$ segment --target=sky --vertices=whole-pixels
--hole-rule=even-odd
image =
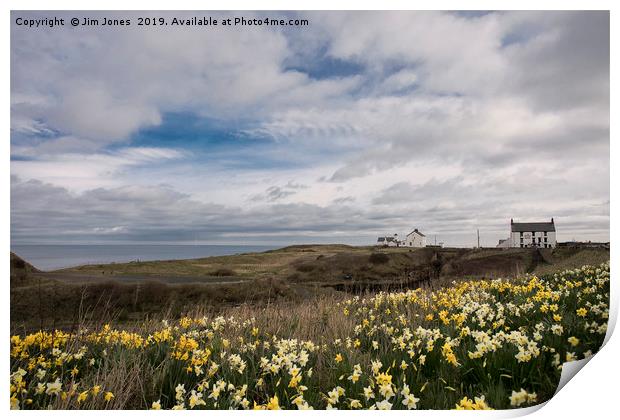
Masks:
[[[509,235],[511,217],[517,222],[555,220],[558,240],[608,241],[610,206],[609,14],[605,12],[536,12],[469,13],[449,12],[154,12],[12,12],[11,47],[11,240],[13,244],[98,244],[121,243],[253,244],[333,243],[372,244],[381,235],[405,234],[416,228],[435,241],[454,246],[475,246],[478,228],[482,245],[492,246]],[[302,27],[138,27],[138,15],[168,18],[198,16],[304,18],[310,23]],[[17,17],[53,17],[131,18],[131,27],[56,27],[28,28],[14,24]]]

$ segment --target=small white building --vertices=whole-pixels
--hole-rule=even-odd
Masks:
[[[556,231],[553,217],[550,222],[515,223],[511,218],[511,227],[510,246],[520,248],[532,247],[545,248],[555,248],[557,243],[556,240]]]
[[[409,247],[426,247],[426,236],[416,229],[415,229],[407,235],[402,246]]]
[[[377,244],[375,245],[380,246],[396,247],[400,246],[400,242],[397,237],[393,236],[387,236],[383,237],[378,237]]]
[[[503,248],[503,249],[512,247],[511,246],[511,238],[508,238],[504,239],[500,239],[498,243],[498,245],[496,245],[496,248]]]

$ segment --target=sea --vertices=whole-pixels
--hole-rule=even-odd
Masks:
[[[214,256],[230,255],[253,252],[261,252],[282,247],[280,246],[246,245],[125,245],[12,245],[10,250],[40,270],[47,271],[89,264],[120,263],[135,261],[173,260],[190,259]]]

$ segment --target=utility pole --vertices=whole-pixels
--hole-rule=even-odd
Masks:
[[[480,240],[479,229],[477,229],[477,248],[480,248]]]

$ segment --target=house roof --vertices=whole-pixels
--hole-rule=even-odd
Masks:
[[[555,232],[555,227],[554,222],[531,222],[527,223],[511,223],[511,232],[541,232],[539,231]]]
[[[407,236],[412,235],[410,234],[416,233],[421,236],[424,237],[426,236],[417,230],[419,229],[414,229],[413,231],[406,235]]]
[[[377,241],[378,242],[382,242],[386,241],[390,242],[395,240],[395,238],[393,237],[379,237]]]

